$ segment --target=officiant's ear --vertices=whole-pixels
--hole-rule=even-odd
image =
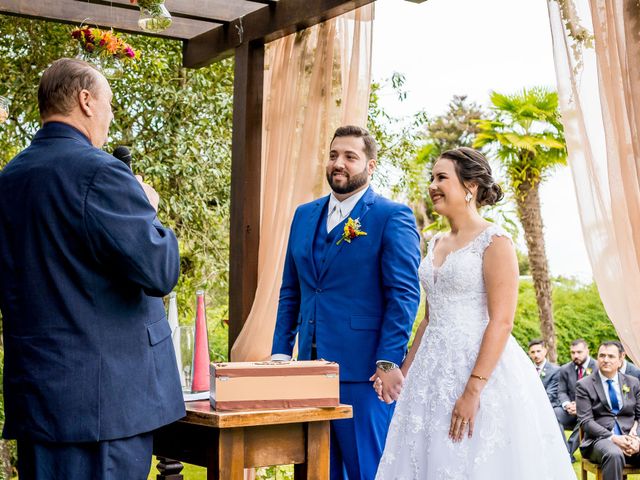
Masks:
[[[79,105],[81,110],[86,116],[91,117],[95,114],[94,113],[90,105],[93,98],[90,91],[86,89],[82,89],[78,94]]]

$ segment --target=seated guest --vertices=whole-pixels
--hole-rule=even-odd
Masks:
[[[573,462],[574,460],[573,454],[578,447],[579,440],[578,436],[576,406],[575,399],[575,389],[577,381],[589,375],[596,369],[597,365],[595,361],[589,355],[588,345],[584,339],[575,339],[570,346],[570,351],[571,361],[561,367],[557,375],[558,381],[558,406],[553,407],[557,418],[562,429],[573,430],[567,442],[567,447]]]
[[[557,395],[558,385],[557,374],[560,368],[559,366],[546,360],[547,350],[544,340],[540,339],[534,339],[529,342],[528,347],[528,353],[535,366],[552,406],[559,406]]]
[[[640,368],[636,367],[635,365],[631,363],[626,360],[626,354],[623,346],[621,342],[615,341],[616,344],[619,348],[622,353],[622,367],[620,368],[620,372],[629,375],[636,377],[640,380]]]
[[[618,372],[622,362],[622,353],[616,341],[609,341],[600,345],[598,352],[598,369],[592,374],[578,382],[576,388],[576,401],[579,424],[583,432],[583,439],[580,446],[583,456],[595,463],[601,464],[604,480],[622,480],[623,465],[628,464],[640,465],[640,439],[635,435],[638,421],[640,417],[640,383],[635,377]]]

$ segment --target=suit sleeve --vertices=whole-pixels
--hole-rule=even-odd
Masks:
[[[546,391],[552,406],[559,406],[558,397],[558,378],[559,370],[557,370],[552,373],[547,386]]]
[[[291,250],[293,233],[297,215],[297,210],[292,222],[286,254],[279,299],[276,322],[272,346],[272,354],[282,354],[290,356],[292,355],[296,335],[298,328],[298,318],[300,311],[300,287],[298,274],[294,259]]]
[[[634,414],[634,421],[639,421],[640,423],[640,383],[636,382],[634,386],[633,387],[633,391],[635,399]]]
[[[398,211],[393,213],[388,220],[384,230],[381,260],[381,266],[385,300],[385,309],[382,322],[379,342],[375,358],[389,361],[401,365],[405,355],[408,342],[420,300],[420,291],[418,275],[418,268],[420,259],[419,236],[413,214],[408,207],[402,206]]]
[[[178,280],[180,263],[177,240],[172,230],[161,225],[141,186],[122,162],[111,162],[99,168],[89,186],[84,206],[84,222],[89,245],[95,257],[100,263],[124,276],[128,280],[138,285],[150,296],[163,296],[171,292]]]
[[[608,430],[597,422],[594,418],[593,413],[593,403],[583,382],[579,381],[576,386],[576,407],[578,422],[583,431],[584,435],[594,440],[611,437],[612,432]]]
[[[558,379],[557,398],[559,405],[561,405],[566,402],[570,402],[571,400],[568,393],[567,376],[567,371],[565,368],[561,368],[558,372]]]

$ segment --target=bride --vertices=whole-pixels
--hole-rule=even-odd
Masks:
[[[420,280],[427,293],[426,315],[419,327],[414,342],[402,367],[406,380],[395,411],[376,478],[382,480],[540,480],[576,480],[552,407],[533,365],[511,335],[518,294],[518,267],[514,247],[508,235],[499,227],[484,220],[477,211],[480,206],[496,204],[504,195],[493,179],[490,166],[483,155],[469,147],[446,151],[434,165],[429,190],[436,211],[449,220],[452,231],[434,236],[419,270]],[[373,385],[380,394],[381,384],[379,378]]]

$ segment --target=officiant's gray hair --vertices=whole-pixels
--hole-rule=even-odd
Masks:
[[[99,72],[93,65],[78,59],[62,58],[53,62],[45,71],[40,80],[38,91],[38,100],[40,115],[42,119],[54,114],[68,115],[76,105],[79,92],[83,90],[94,92]]]
[[[495,181],[492,175],[492,169],[486,157],[480,152],[468,147],[462,147],[455,149],[446,151],[441,154],[439,158],[449,159],[454,162],[455,169],[459,179],[465,189],[467,183],[475,183],[478,187],[476,198],[476,203],[478,207],[488,205],[493,205],[501,200],[504,196],[502,189]]]
[[[365,146],[364,151],[368,158],[376,160],[378,147],[374,137],[365,129],[361,127],[353,125],[346,125],[338,128],[335,132],[331,142],[331,144],[336,137],[346,137],[350,136],[362,138]]]

